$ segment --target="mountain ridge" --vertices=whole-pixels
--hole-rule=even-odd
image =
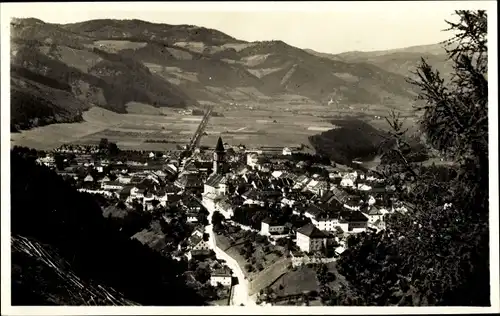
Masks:
[[[50,24],[37,19],[12,19],[11,48],[11,75],[15,83],[13,91],[22,96],[13,100],[11,107],[15,119],[10,121],[14,126],[13,130],[20,130],[51,123],[77,121],[81,119],[81,113],[94,105],[124,114],[128,102],[140,102],[159,107],[198,107],[205,104],[264,103],[271,107],[273,102],[285,97],[302,98],[303,102],[326,105],[333,97],[339,105],[372,105],[407,110],[415,95],[414,87],[408,84],[401,75],[365,61],[354,62],[320,57],[279,40],[256,42],[242,41],[217,30],[189,25],[174,25],[154,23],[135,19],[127,20],[100,19],[68,24]],[[29,106],[19,100],[29,99],[33,95],[33,105]],[[52,91],[63,86],[64,98]],[[34,111],[35,103],[40,108]]]
[[[390,72],[399,74],[406,77],[412,76],[423,57],[435,69],[439,70],[445,78],[449,78],[450,74],[453,70],[452,66],[452,62],[448,60],[448,56],[446,52],[444,42],[439,43],[411,46],[386,50],[364,51],[351,51],[335,54],[324,53],[309,49],[304,49],[309,53],[319,57],[339,61],[359,63],[363,62],[371,64]]]

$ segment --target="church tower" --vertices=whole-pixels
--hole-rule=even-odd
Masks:
[[[213,173],[216,174],[223,174],[225,169],[225,151],[221,137],[219,137],[217,143],[213,156]]]

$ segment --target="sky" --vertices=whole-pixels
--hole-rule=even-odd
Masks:
[[[444,20],[454,20],[453,12],[457,9],[476,8],[489,1],[462,1],[346,2],[274,2],[215,2],[210,3],[176,2],[137,3],[131,2],[119,3],[38,3],[2,4],[2,12],[5,8],[11,17],[34,17],[50,23],[69,23],[95,19],[139,19],[157,23],[176,24],[187,24],[216,29],[236,38],[247,41],[280,40],[300,48],[308,48],[327,53],[338,53],[348,51],[372,51],[438,43],[450,37],[449,33],[443,31],[447,26]]]

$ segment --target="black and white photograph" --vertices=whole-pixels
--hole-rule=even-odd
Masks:
[[[1,91],[2,315],[183,314],[327,314],[500,312],[499,271],[497,1],[409,1],[295,2],[66,2],[1,3]]]

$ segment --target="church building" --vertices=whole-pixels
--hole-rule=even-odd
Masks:
[[[226,154],[223,143],[221,137],[219,137],[213,156],[213,172],[206,181],[204,185],[204,194],[208,196],[218,196],[227,194],[227,180],[225,176],[228,166],[226,162]]]

